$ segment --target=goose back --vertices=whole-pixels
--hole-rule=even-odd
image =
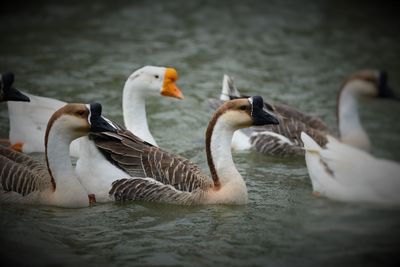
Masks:
[[[199,203],[205,192],[199,188],[194,189],[192,192],[184,191],[179,190],[171,185],[162,183],[151,178],[125,178],[117,180],[112,183],[112,187],[109,193],[117,201],[123,202],[129,200],[140,200],[152,202],[159,202],[172,204],[189,205]]]
[[[196,165],[192,163],[187,159],[167,152],[142,140],[134,135],[129,131],[125,130],[121,130],[116,133],[107,132],[91,134],[89,136],[94,142],[96,146],[105,157],[113,164],[128,174],[132,177],[141,178],[151,178],[165,185],[169,185],[178,190],[188,192],[192,192],[197,188],[206,189],[212,186],[212,182],[211,178],[201,172],[200,168]]]

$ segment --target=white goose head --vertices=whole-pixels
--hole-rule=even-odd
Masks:
[[[142,139],[152,144],[158,146],[148,127],[146,115],[145,100],[148,96],[157,96],[162,95],[182,99],[183,97],[181,90],[177,87],[175,83],[178,79],[178,75],[175,69],[162,67],[146,66],[134,72],[127,80],[124,87],[122,103],[123,109],[124,121],[126,128]]]
[[[173,98],[183,99],[183,95],[180,89],[176,86],[175,82],[178,80],[178,76],[177,72],[174,68],[170,68],[151,66],[146,66],[139,69],[130,75],[125,84],[125,90],[135,90],[142,93],[144,96],[160,94],[164,96],[175,97]]]
[[[0,86],[0,102],[11,101],[17,101],[28,102],[30,101],[29,97],[26,96],[12,86],[14,82],[14,74],[10,72],[8,72],[1,75]]]

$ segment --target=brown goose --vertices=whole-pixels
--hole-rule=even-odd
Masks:
[[[247,204],[247,189],[242,177],[236,169],[233,162],[230,145],[234,131],[240,128],[249,127],[253,125],[278,124],[276,118],[268,112],[263,110],[263,99],[257,96],[247,99],[239,99],[226,102],[217,110],[211,119],[206,132],[206,145],[207,159],[211,174],[211,178],[203,173],[197,165],[182,157],[171,154],[140,139],[128,131],[109,132],[90,134],[96,149],[100,150],[104,157],[92,158],[93,167],[91,173],[82,172],[79,158],[76,170],[82,183],[89,192],[96,195],[97,202],[133,200],[141,200],[188,205],[204,203],[211,204],[221,203],[238,204]],[[90,174],[97,179],[91,179]]]
[[[327,143],[327,134],[334,135],[322,120],[317,117],[304,113],[292,107],[280,104],[265,104],[264,108],[275,113],[280,121],[280,125],[266,125],[262,127],[254,127],[242,130],[236,132],[233,138],[232,147],[238,149],[254,149],[260,152],[274,155],[287,156],[300,156],[304,155],[303,143],[301,139],[301,132],[305,132],[322,147]],[[342,85],[338,95],[337,110],[338,125],[341,141],[350,145],[366,150],[370,147],[368,137],[360,123],[357,106],[357,101],[360,96],[385,97],[393,97],[393,94],[387,85],[387,73],[371,70],[362,70],[348,77]],[[243,97],[235,87],[232,80],[225,74],[223,82],[223,87],[220,100],[214,99],[210,99],[210,106],[214,108],[218,106],[224,101]]]
[[[46,165],[24,154],[5,148],[0,148],[0,202],[11,202],[25,204],[38,204],[51,205],[65,207],[84,207],[89,205],[90,200],[86,191],[77,178],[69,156],[69,146],[72,140],[88,134],[89,132],[104,131],[113,131],[109,124],[101,117],[101,108],[100,104],[93,104],[89,107],[84,104],[68,104],[54,113],[49,120],[45,136],[45,145]]]

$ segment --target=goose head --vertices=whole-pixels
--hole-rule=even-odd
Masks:
[[[0,95],[0,102],[7,101],[17,101],[28,102],[30,101],[29,97],[26,96],[12,86],[14,81],[14,74],[10,72],[8,72],[1,75],[0,88],[1,88]]]
[[[362,70],[353,74],[346,79],[343,85],[343,88],[348,87],[356,94],[362,96],[373,97],[390,98],[397,99],[392,89],[388,85],[388,75],[386,71],[368,70]]]
[[[253,96],[248,98],[244,98],[227,101],[217,110],[216,115],[220,120],[224,121],[225,124],[230,126],[234,129],[238,129],[253,126],[259,126],[269,124],[279,124],[278,119],[269,111],[264,108],[264,102],[262,96]]]
[[[174,68],[170,68],[151,66],[146,66],[139,69],[130,75],[125,84],[125,90],[135,90],[139,93],[145,95],[143,96],[160,94],[164,96],[175,97],[173,98],[183,99],[183,95],[180,89],[176,86],[175,82],[178,80],[178,76],[177,72]]]
[[[114,132],[118,129],[109,121],[101,116],[102,107],[100,103],[86,104],[80,104],[72,103],[66,105],[55,112],[49,120],[46,132],[45,139],[46,145],[48,140],[50,131],[55,128],[57,129],[57,133],[60,133],[71,141],[75,139],[86,135],[90,132],[105,132],[109,131]]]

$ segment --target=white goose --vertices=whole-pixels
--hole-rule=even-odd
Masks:
[[[124,87],[122,101],[124,121],[126,127],[139,136],[153,145],[157,145],[149,130],[146,117],[145,100],[146,96],[152,96],[158,94],[183,99],[182,91],[174,84],[178,77],[176,70],[172,68],[150,66],[146,66],[132,73],[127,80]],[[10,132],[9,137],[13,149],[26,153],[37,152],[44,152],[44,135],[48,119],[58,109],[67,103],[54,99],[26,94],[31,99],[30,103],[26,103],[8,102],[9,115],[10,119]],[[78,157],[80,152],[79,143],[77,140],[71,143],[71,155]]]
[[[244,204],[248,201],[246,185],[242,177],[236,169],[232,157],[230,145],[235,130],[253,125],[278,124],[277,118],[263,110],[263,101],[261,97],[252,97],[248,99],[238,99],[225,102],[215,113],[211,119],[206,132],[206,144],[207,160],[212,177],[206,175],[194,164],[182,157],[171,154],[140,139],[128,131],[115,128],[118,132],[107,132],[91,134],[90,138],[96,146],[92,148],[101,151],[103,159],[97,158],[91,161],[94,164],[85,169],[92,171],[85,173],[81,173],[78,160],[77,167],[77,173],[82,183],[89,192],[95,195],[97,202],[136,200],[152,201],[185,205],[202,204]]]
[[[69,154],[69,146],[71,141],[90,132],[112,130],[109,125],[101,116],[101,108],[100,104],[92,104],[89,109],[87,105],[83,104],[68,104],[54,113],[49,120],[45,136],[45,148],[46,162],[47,166],[22,153],[6,148],[0,148],[0,201],[25,204],[40,204],[74,208],[89,206],[91,199],[87,192],[77,178]]]
[[[264,153],[276,155],[304,155],[303,145],[300,136],[302,130],[323,146],[327,142],[326,135],[333,134],[323,122],[319,118],[304,113],[294,108],[280,104],[266,104],[265,108],[275,113],[280,121],[280,125],[265,125],[267,126],[241,130],[234,134],[232,147],[239,150],[251,148]],[[360,122],[358,112],[358,99],[363,96],[376,97],[395,97],[387,85],[387,76],[386,72],[380,72],[372,70],[364,70],[355,73],[347,78],[343,84],[338,94],[337,111],[337,115],[338,125],[341,141],[358,148],[368,150],[370,146],[368,137]],[[223,82],[223,87],[220,100],[234,99],[242,97],[229,77],[225,74]],[[212,107],[218,106],[221,102],[217,100],[213,99],[209,101]]]
[[[304,131],[301,135],[304,146],[306,152],[305,157],[307,166],[313,189],[315,195],[321,195],[335,200],[353,202],[366,202],[396,205],[400,205],[400,179],[399,175],[400,171],[400,164],[389,160],[376,158],[364,151],[340,142],[332,137],[328,136],[328,141],[326,148],[322,148],[309,136]]]

